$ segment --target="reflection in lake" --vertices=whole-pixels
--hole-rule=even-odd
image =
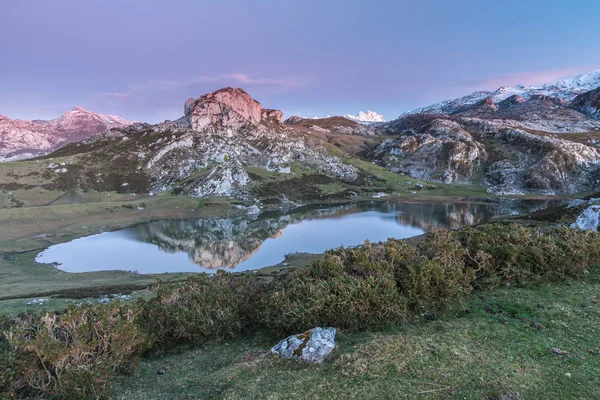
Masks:
[[[382,202],[362,203],[342,206],[300,209],[288,214],[270,214],[219,219],[169,220],[152,222],[135,227],[74,240],[70,242],[52,246],[38,255],[37,262],[58,262],[60,269],[71,272],[80,272],[106,270],[132,270],[140,273],[193,272],[212,271],[220,268],[238,271],[255,269],[279,263],[291,252],[319,253],[331,248],[358,245],[368,239],[374,242],[394,238],[406,238],[422,234],[431,226],[451,229],[486,222],[498,215],[519,212],[527,212],[547,206],[547,202],[506,200],[499,202],[484,201],[467,203],[427,204],[404,204],[396,202]]]

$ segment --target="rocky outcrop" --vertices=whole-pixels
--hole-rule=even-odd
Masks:
[[[224,128],[229,134],[233,130],[238,130],[249,124],[256,125],[266,122],[271,121],[278,123],[283,123],[283,115],[280,110],[263,109],[260,103],[243,90],[238,88],[225,88],[214,92],[203,95],[198,99],[188,99],[184,106],[184,118],[192,129],[196,131],[218,131]]]
[[[573,108],[593,117],[593,118],[600,119],[600,88],[581,94],[575,98],[571,104]]]
[[[321,174],[345,180],[355,180],[359,176],[356,168],[329,154],[321,141],[313,139],[303,131],[283,124],[283,115],[280,110],[265,109],[241,89],[226,88],[185,102],[184,108],[185,116],[176,121],[166,121],[156,125],[138,124],[97,134],[82,142],[61,149],[51,157],[76,156],[78,160],[80,175],[65,183],[95,190],[111,190],[155,193],[169,191],[198,197],[219,196],[231,196],[245,199],[250,197],[253,180],[247,168],[262,168],[268,171],[292,175],[292,166],[296,165],[305,170],[315,170]],[[127,182],[129,186],[121,187],[121,182]]]
[[[477,92],[464,97],[435,104],[404,115],[379,127],[380,132],[394,137],[382,143],[371,153],[371,157],[392,171],[407,174],[416,178],[452,183],[485,184],[490,186],[488,193],[510,195],[536,192],[545,194],[570,193],[591,190],[600,184],[600,123],[598,117],[598,103],[600,96],[600,70],[540,87],[502,87],[493,92]]]
[[[391,171],[408,175],[418,179],[448,183],[457,182],[467,182],[472,176],[474,167],[487,159],[487,155],[484,145],[474,140],[470,133],[463,129],[458,123],[449,120],[435,119],[420,132],[410,130],[404,132],[397,138],[386,140],[376,148],[374,155],[381,162]]]
[[[537,192],[546,194],[569,193],[592,189],[597,184],[600,171],[600,152],[593,146],[547,135],[532,134],[521,129],[507,128],[504,124],[476,118],[461,118],[453,119],[439,117],[418,129],[404,130],[394,138],[385,141],[374,150],[372,157],[392,171],[409,175],[415,178],[448,183],[469,183],[486,184],[490,186],[489,193],[509,195]],[[520,100],[514,97],[510,103],[518,104]]]
[[[227,195],[246,186],[250,182],[250,178],[240,163],[236,160],[229,163],[218,165],[196,183],[192,184],[193,189],[187,192],[195,197],[216,196]]]
[[[600,225],[600,205],[591,205],[580,214],[575,222],[571,226],[571,228],[577,228],[583,230],[599,231]]]
[[[272,348],[271,352],[287,359],[298,359],[307,362],[320,364],[332,353],[335,347],[335,342],[336,328],[323,328],[317,327],[301,334],[289,336],[288,338],[284,339]]]
[[[261,120],[264,121],[272,121],[280,124],[284,123],[284,118],[283,114],[280,110],[270,109],[263,109],[261,112]]]
[[[132,124],[120,117],[93,113],[80,107],[76,107],[56,119],[47,121],[40,120],[28,121],[18,119],[14,120],[4,116],[0,116],[0,161],[12,161],[44,155],[68,143],[79,141],[92,136],[94,134],[113,128],[120,128]]]

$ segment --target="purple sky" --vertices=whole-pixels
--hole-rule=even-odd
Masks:
[[[266,107],[281,109],[286,115],[325,116],[376,110],[391,120],[405,111],[481,89],[494,89],[501,85],[538,84],[600,67],[600,2],[596,0],[445,1],[263,0],[158,1],[150,0],[38,0],[18,1],[0,0],[0,113],[15,119],[54,118],[77,104],[96,112],[120,115],[128,119],[154,122],[181,117],[185,100],[225,86],[242,87]]]

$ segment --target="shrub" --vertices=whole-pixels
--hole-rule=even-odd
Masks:
[[[109,379],[116,373],[130,369],[149,336],[160,348],[177,343],[202,343],[235,337],[246,331],[262,330],[275,335],[301,332],[316,326],[330,326],[355,331],[381,328],[415,318],[434,317],[439,313],[459,311],[473,288],[484,290],[503,284],[523,284],[585,275],[590,267],[600,262],[600,234],[560,228],[544,231],[515,224],[490,224],[454,232],[432,229],[418,246],[413,247],[403,241],[391,239],[382,243],[369,243],[353,248],[340,248],[326,252],[324,259],[313,262],[310,267],[268,280],[249,275],[235,275],[219,271],[214,276],[202,274],[177,283],[158,284],[153,288],[155,297],[123,309],[117,303],[94,307],[71,308],[63,315],[48,314],[42,318],[32,314],[23,314],[16,320],[0,317],[0,390],[61,398],[105,398]]]
[[[354,250],[337,250],[326,255],[324,260],[315,262],[308,271],[297,271],[285,278],[274,283],[271,291],[263,298],[260,307],[261,311],[261,325],[274,334],[281,334],[302,331],[315,326],[328,326],[356,330],[381,327],[390,323],[403,321],[406,316],[406,300],[397,292],[393,273],[373,274],[355,269],[352,273],[348,273],[340,255],[345,256],[344,252]],[[359,258],[364,254],[354,254]],[[355,252],[362,253],[361,249]]]
[[[466,252],[461,243],[456,240],[452,232],[447,230],[432,229],[423,242],[417,246],[418,256],[400,263],[396,268],[396,278],[399,290],[409,299],[410,310],[413,315],[429,317],[434,316],[440,312],[448,312],[460,310],[464,307],[464,301],[471,291],[472,283],[475,278],[475,271],[464,263]]]
[[[502,284],[523,284],[544,281],[554,281],[584,275],[590,266],[600,260],[600,234],[564,228],[555,228],[545,232],[517,224],[504,225],[500,224],[490,224],[472,228],[467,228],[455,234],[467,250],[465,262],[467,266],[477,270],[477,287],[489,289]]]
[[[128,370],[132,367],[137,355],[144,346],[146,340],[136,323],[140,313],[139,307],[121,308],[117,303],[92,307],[69,308],[64,315],[48,314],[41,318],[31,318],[21,321],[8,332],[7,336],[14,354],[22,353],[26,358],[26,362],[20,365],[22,369],[18,378],[12,385],[15,390],[35,392],[43,396],[73,399],[103,398],[107,396],[109,378],[118,372]]]
[[[0,399],[9,398],[11,394],[20,390],[22,385],[19,381],[26,362],[23,358],[12,346],[8,339],[8,333],[15,325],[15,320],[5,315],[0,315]]]
[[[261,286],[253,276],[237,276],[219,271],[213,276],[204,274],[189,278],[183,282],[176,283],[160,284],[154,287],[154,297],[144,303],[144,327],[160,345],[170,345],[178,342],[201,343],[210,340],[231,338],[239,335],[245,324],[250,323],[256,310],[252,306],[253,293],[257,296]]]
[[[426,245],[418,250],[400,240],[389,240],[384,243],[373,244],[366,242],[364,246],[348,249],[343,248],[327,252],[323,261],[315,261],[308,271],[299,271],[275,284],[274,288],[262,301],[262,323],[269,329],[279,333],[287,333],[307,329],[316,325],[328,325],[353,330],[375,329],[402,322],[417,315],[422,316],[434,315],[438,312],[459,309],[464,299],[470,292],[470,283],[474,274],[464,270],[461,245],[446,231],[436,231],[428,237]]]

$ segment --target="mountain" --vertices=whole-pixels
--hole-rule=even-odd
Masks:
[[[571,104],[573,108],[574,108],[594,118],[600,119],[600,88],[581,94],[576,97]]]
[[[555,194],[591,191],[600,187],[600,120],[598,116],[598,88],[584,91],[595,84],[594,72],[549,85],[525,93],[525,88],[514,88],[522,94],[511,93],[504,87],[483,97],[480,92],[469,97],[469,102],[457,100],[445,103],[445,111],[431,106],[385,123],[364,124],[344,117],[309,119],[295,116],[285,120],[281,111],[265,108],[242,89],[226,88],[185,101],[182,118],[157,124],[111,122],[121,125],[94,134],[89,138],[68,144],[41,158],[39,163],[27,165],[20,174],[11,171],[3,187],[7,190],[41,187],[46,190],[139,193],[157,194],[162,192],[179,193],[195,197],[228,196],[263,209],[285,207],[322,200],[347,201],[358,198],[381,197],[380,193],[408,193],[440,187],[401,177],[393,178],[381,168],[419,180],[451,184],[486,185],[490,193],[510,195],[529,193]],[[84,111],[77,109],[55,121],[30,123],[72,127]],[[1,117],[0,123],[11,124],[12,120]],[[68,140],[76,140],[76,132]]]
[[[297,128],[305,128],[309,132],[316,132],[329,134],[334,133],[349,135],[375,135],[377,131],[367,124],[360,123],[346,117],[339,117],[339,116],[323,118],[306,118],[295,116],[293,116],[284,121],[286,125],[293,126]]]
[[[367,113],[360,111],[358,115],[345,115],[344,117],[357,122],[364,123],[368,123],[385,122],[384,116],[368,109]]]
[[[489,186],[488,192],[500,194],[517,194],[535,192],[544,194],[573,193],[592,190],[600,185],[600,121],[598,117],[600,90],[600,70],[538,87],[503,87],[493,92],[476,92],[467,96],[434,104],[402,115],[397,119],[381,125],[378,132],[394,136],[376,147],[369,155],[373,160],[392,171],[420,179],[449,183],[480,184]]]
[[[301,202],[329,195],[324,189],[331,185],[346,196],[351,196],[343,188],[360,180],[358,169],[330,153],[325,146],[329,140],[325,138],[343,134],[330,131],[326,133],[316,128],[283,124],[283,114],[278,110],[265,108],[242,89],[226,88],[185,101],[184,114],[180,119],[154,125],[138,123],[98,133],[83,141],[69,144],[46,156],[48,163],[46,176],[53,182],[42,184],[48,189],[69,190],[77,187],[86,190],[154,194],[166,191],[198,197],[229,196],[253,201],[258,198],[273,204]],[[348,124],[361,125],[346,119]],[[361,135],[355,141],[363,140]]]
[[[18,119],[14,120],[4,116],[0,116],[0,161],[12,161],[44,155],[56,149],[65,144],[78,141],[89,137],[94,134],[108,129],[124,127],[132,123],[120,117],[93,113],[80,107],[76,107],[56,119],[47,121],[40,120],[28,121]]]
[[[518,96],[525,99],[528,99],[533,96],[547,96],[551,98],[567,101],[571,101],[578,95],[600,87],[600,69],[574,76],[554,83],[550,83],[540,86],[527,86],[519,85],[512,87],[501,87],[494,91],[478,91],[459,98],[440,102],[402,114],[400,118],[407,115],[414,114],[428,113],[433,114],[452,114],[476,104],[487,99],[495,103],[500,102],[512,96]]]

